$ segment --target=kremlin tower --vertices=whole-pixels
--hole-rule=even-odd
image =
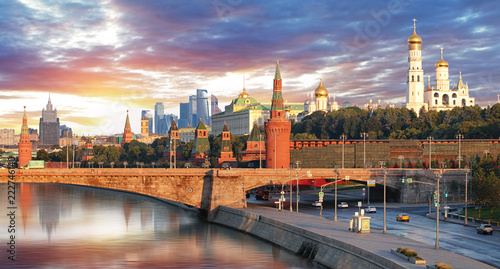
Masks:
[[[284,102],[282,94],[282,81],[279,66],[279,62],[277,62],[273,86],[272,106],[269,120],[265,122],[266,140],[266,168],[289,168],[290,160],[290,139],[291,125],[290,121],[286,118],[286,114]]]
[[[132,133],[129,119],[128,110],[127,111],[126,123],[125,125],[123,137],[121,143],[122,147],[125,143],[128,143],[132,141],[133,139],[133,133]]]
[[[421,108],[423,107],[427,110],[428,106],[424,99],[424,72],[422,68],[422,57],[421,46],[422,40],[416,33],[416,27],[415,23],[416,21],[414,18],[413,34],[408,39],[408,62],[407,81],[406,104],[405,104],[408,109],[413,109],[418,116]]]
[[[31,159],[31,154],[32,144],[30,140],[28,125],[27,124],[26,107],[24,107],[24,113],[22,127],[21,132],[20,141],[18,144],[19,159],[18,162],[18,168],[20,168],[24,167],[29,164],[29,162]]]

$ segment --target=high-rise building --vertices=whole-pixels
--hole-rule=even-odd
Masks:
[[[275,75],[273,83],[273,89],[272,104],[270,114],[270,119],[265,123],[266,139],[266,164],[267,168],[289,168],[290,156],[290,142],[291,122],[286,118],[286,114],[284,102],[282,94],[282,81],[278,62],[277,62]]]
[[[215,115],[222,112],[218,105],[218,98],[214,95],[212,93],[211,98],[211,116]]]
[[[197,111],[196,113],[197,119],[201,119],[203,122],[210,126],[211,125],[210,112],[210,104],[208,98],[209,97],[208,92],[206,89],[197,89],[197,101],[196,99],[197,105]]]
[[[152,113],[148,110],[142,110],[141,115],[141,119],[145,117],[148,119],[148,130],[149,134],[155,133],[154,132],[154,122]]]
[[[164,130],[162,129],[167,127],[165,123],[163,127],[162,124],[162,120],[164,116],[164,107],[163,103],[159,102],[158,101],[155,105],[154,123],[155,129],[154,127],[155,131],[153,131],[157,134],[164,134],[166,133],[166,129]]]
[[[185,128],[192,125],[190,125],[191,114],[189,108],[190,108],[189,103],[180,103],[180,111],[178,123],[178,127],[181,128]]]
[[[57,118],[57,109],[53,108],[49,95],[48,105],[42,111],[42,117],[40,118],[39,129],[39,144],[44,145],[59,145],[59,139],[60,135],[59,130],[60,123],[59,122],[59,118]]]
[[[196,95],[191,95],[189,98],[189,111],[190,115],[189,120],[189,126],[192,127],[196,126],[197,125],[199,120],[197,117],[197,99]]]
[[[18,161],[18,168],[21,168],[29,164],[30,159],[31,161],[31,156],[32,144],[30,140],[29,129],[27,124],[26,107],[24,107],[24,112],[22,126],[21,131],[21,135],[20,140],[18,144],[18,150],[19,154]]]

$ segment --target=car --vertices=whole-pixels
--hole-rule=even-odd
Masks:
[[[397,217],[396,215],[396,220],[399,221],[405,221],[409,222],[410,218],[410,216],[405,213],[403,213],[399,214]]]
[[[370,213],[375,213],[377,212],[376,207],[372,206],[368,206],[365,210],[365,212]]]
[[[338,208],[348,208],[348,204],[346,202],[342,202],[336,206],[338,206]]]
[[[258,200],[269,200],[270,197],[269,192],[270,191],[262,190],[258,190],[256,193],[255,198]]]
[[[477,227],[477,233],[486,234],[492,234],[493,232],[493,227],[489,224],[481,224],[481,225]]]
[[[316,201],[312,203],[312,206],[315,207],[321,207],[322,205],[322,203],[318,201]]]

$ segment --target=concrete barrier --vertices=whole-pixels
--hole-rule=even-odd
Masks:
[[[256,214],[236,209],[220,206],[213,221],[215,223],[245,232],[277,245],[304,257],[309,258],[320,264],[329,268],[343,268],[348,264],[350,268],[364,268],[368,269],[383,268],[406,268],[391,260],[360,248],[332,238],[321,236],[313,232],[285,223]]]

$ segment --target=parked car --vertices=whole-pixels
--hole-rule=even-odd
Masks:
[[[370,213],[375,213],[377,212],[376,207],[372,206],[368,206],[365,210],[365,212]]]
[[[493,232],[493,227],[489,224],[481,224],[481,225],[477,227],[477,233],[486,234],[492,234]]]
[[[269,192],[270,191],[262,190],[258,190],[256,193],[255,198],[258,200],[269,200],[270,197]]]
[[[312,203],[312,206],[315,207],[321,207],[322,205],[322,203],[318,201],[316,201]]]
[[[409,222],[410,218],[409,215],[406,214],[406,213],[403,213],[399,214],[396,218],[397,221],[405,221]]]
[[[338,206],[338,208],[348,208],[348,204],[346,202],[342,202],[336,206]]]

